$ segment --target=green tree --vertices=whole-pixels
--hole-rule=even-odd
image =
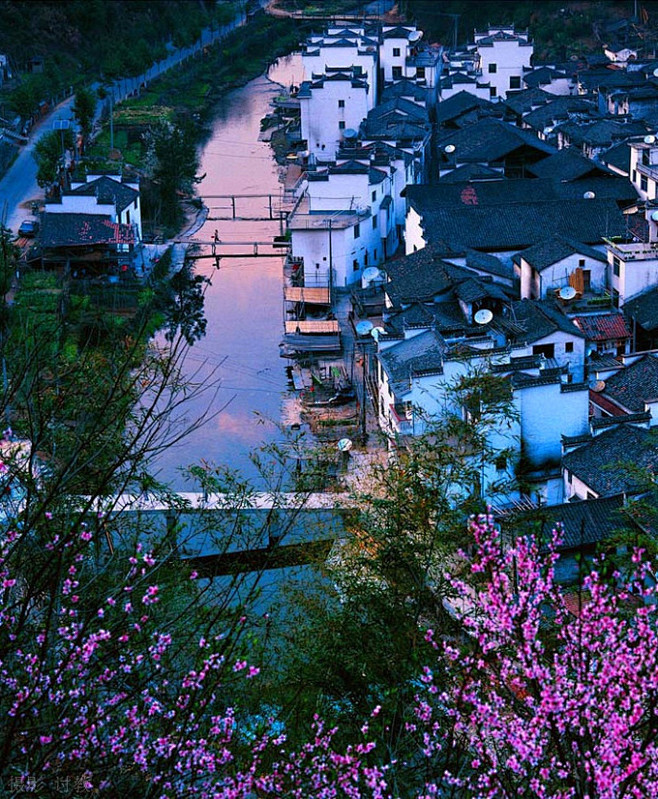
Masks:
[[[85,87],[81,87],[76,91],[73,111],[81,130],[83,142],[83,148],[91,133],[96,107],[96,99],[93,93]]]
[[[178,125],[163,122],[149,131],[146,136],[147,156],[147,168],[156,187],[161,206],[161,217],[164,224],[173,227],[179,224],[182,216],[179,201],[180,194],[189,194],[195,184],[202,180],[197,174],[199,164],[195,141],[191,132]]]
[[[39,186],[44,187],[51,186],[56,182],[61,164],[66,150],[74,147],[74,140],[72,131],[68,129],[58,131],[54,130],[49,132],[36,143],[33,155],[38,165],[37,180]]]

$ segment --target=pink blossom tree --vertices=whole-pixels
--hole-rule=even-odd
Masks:
[[[658,796],[658,629],[656,613],[656,583],[651,565],[639,550],[632,557],[634,568],[630,580],[616,573],[609,582],[592,570],[573,603],[553,578],[558,532],[545,555],[534,538],[520,539],[506,552],[491,519],[483,516],[470,524],[476,547],[471,569],[475,581],[457,583],[459,598],[457,614],[468,636],[464,646],[438,639],[434,642],[439,660],[451,664],[454,683],[447,689],[437,684],[432,669],[426,668],[423,678],[427,691],[419,696],[412,730],[421,732],[426,779],[422,794],[429,796],[507,797],[530,796],[544,799],[641,797]],[[428,630],[428,639],[434,641],[434,632]]]

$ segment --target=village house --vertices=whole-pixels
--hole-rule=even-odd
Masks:
[[[624,366],[606,377],[605,381],[598,381],[591,393],[590,398],[594,418],[618,417],[649,412],[651,416],[649,426],[658,425],[658,358],[654,352],[629,356],[624,359]]]
[[[625,317],[616,310],[602,311],[579,312],[576,307],[573,313],[568,313],[574,324],[585,334],[585,347],[587,356],[604,356],[608,355],[616,358],[629,353],[632,345],[632,334]]]
[[[610,272],[610,282],[614,305],[622,308],[627,301],[658,285],[658,212],[650,209],[646,212],[650,215],[648,241],[623,242],[607,241],[607,253]]]
[[[565,498],[569,501],[594,499],[622,493],[633,496],[638,496],[647,491],[649,483],[658,468],[658,442],[654,430],[649,429],[649,414],[639,414],[595,419],[592,423],[596,434],[574,441],[565,436],[565,452],[562,461]]]
[[[569,74],[565,71],[551,65],[539,65],[535,67],[530,67],[525,70],[522,77],[523,88],[537,88],[554,95],[573,95],[578,93],[578,83],[575,75]]]
[[[453,390],[461,377],[488,372],[509,378],[510,398],[514,413],[494,426],[489,433],[489,444],[503,454],[495,463],[483,464],[481,491],[485,499],[503,504],[518,500],[521,495],[518,488],[512,486],[522,450],[524,458],[525,478],[534,495],[551,504],[561,500],[560,467],[561,435],[582,435],[587,429],[587,385],[563,382],[561,370],[547,367],[541,355],[527,356],[524,347],[510,351],[494,348],[492,339],[486,336],[450,341],[432,329],[395,341],[381,338],[378,347],[378,409],[380,427],[394,440],[407,435],[418,435],[449,413],[465,414],[469,409],[453,407],[455,396]],[[505,487],[501,494],[501,482]]]
[[[405,246],[407,254],[421,249],[428,244],[447,245],[455,251],[467,247],[496,255],[502,262],[511,264],[513,256],[518,252],[546,239],[547,230],[591,246],[599,245],[605,236],[626,236],[626,222],[614,198],[601,198],[565,197],[557,194],[557,189],[548,197],[531,200],[533,184],[539,185],[539,181],[514,181],[527,184],[527,197],[517,197],[516,202],[501,202],[495,205],[478,202],[456,204],[451,207],[435,203],[433,186],[413,186],[406,189],[408,208],[405,229]],[[484,182],[470,185],[466,199],[474,192],[479,201],[478,192],[492,183]]]
[[[620,122],[618,117],[586,122],[577,121],[572,119],[559,125],[555,128],[559,148],[570,146],[579,148],[583,155],[592,159],[597,158],[602,152],[616,144],[635,136],[642,136],[650,133],[650,126],[640,120],[634,121],[628,117]]]
[[[628,320],[632,335],[632,351],[643,351],[658,348],[658,285],[650,288],[625,302],[623,306],[623,312]]]
[[[320,162],[330,162],[335,160],[340,145],[349,134],[354,138],[369,109],[369,95],[371,90],[367,82],[362,76],[361,72],[352,69],[332,69],[310,81],[303,81],[297,95],[300,105],[301,138],[306,141],[308,153]]]
[[[516,31],[513,26],[496,28],[490,27],[485,31],[475,31],[474,36],[474,44],[469,47],[478,55],[480,72],[490,82],[490,98],[505,98],[508,91],[521,89],[525,71],[530,67],[534,48],[527,31]]]
[[[494,508],[494,516],[501,529],[504,539],[511,543],[521,535],[532,534],[545,552],[553,544],[556,530],[560,533],[556,549],[559,557],[555,564],[555,579],[562,586],[580,585],[592,559],[600,554],[600,546],[612,541],[621,529],[645,529],[638,526],[624,494],[619,494],[583,502],[570,502],[553,505],[542,505],[526,510],[515,508],[505,510]]]
[[[447,132],[440,136],[437,142],[439,178],[462,165],[474,163],[491,167],[507,177],[524,177],[526,167],[556,152],[554,148],[543,142],[534,134],[493,118],[483,118],[475,124],[459,130]]]
[[[520,286],[520,298],[525,299],[545,299],[565,288],[573,287],[581,294],[593,292],[600,295],[608,288],[607,275],[607,258],[603,242],[596,248],[557,234],[554,235],[516,254],[513,259]]]
[[[64,191],[58,198],[46,201],[43,213],[45,224],[48,216],[55,214],[72,214],[95,215],[107,217],[114,223],[131,227],[134,231],[134,240],[138,242],[142,240],[142,226],[139,184],[137,180],[122,180],[121,175],[95,174],[89,173],[84,181],[72,181],[70,191]]]

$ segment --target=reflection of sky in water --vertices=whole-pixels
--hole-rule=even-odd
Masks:
[[[218,272],[211,260],[197,261],[196,272],[211,279],[205,295],[206,336],[193,346],[186,357],[185,372],[209,381],[213,374],[221,379],[221,386],[209,410],[211,414],[224,409],[200,429],[190,433],[182,444],[166,451],[157,460],[158,477],[181,489],[186,486],[178,470],[180,466],[207,461],[236,468],[252,479],[257,477],[248,455],[251,449],[281,436],[277,428],[287,387],[285,368],[288,362],[278,354],[282,334],[282,258],[277,258],[223,259]],[[201,154],[200,174],[206,174],[197,191],[210,208],[210,216],[226,216],[227,208],[212,209],[213,205],[227,205],[227,199],[213,199],[207,196],[251,193],[281,195],[279,168],[274,161],[268,143],[258,142],[261,120],[270,110],[269,102],[279,91],[279,87],[262,77],[226,97],[219,112],[210,137]],[[267,221],[208,221],[195,237],[210,241],[216,229],[224,241],[267,241],[279,233],[279,222]],[[301,80],[300,60],[294,57],[289,61],[284,59],[275,71],[275,78],[285,85]],[[243,199],[237,212],[250,216],[267,215],[268,199]],[[183,412],[187,419],[199,418],[207,409],[207,396],[188,403]]]

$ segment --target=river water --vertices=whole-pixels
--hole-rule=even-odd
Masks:
[[[192,421],[208,411],[213,417],[198,429],[191,431],[180,444],[168,448],[154,463],[158,478],[177,490],[191,489],[191,482],[180,469],[202,461],[232,467],[261,488],[265,487],[249,454],[261,446],[282,439],[280,426],[290,399],[285,368],[288,362],[279,355],[279,344],[283,336],[282,257],[221,259],[219,271],[211,259],[196,261],[195,272],[211,279],[205,294],[206,335],[187,351],[182,371],[193,383],[204,382],[209,386],[219,380],[219,388],[214,396],[210,390],[185,404],[185,419]],[[200,155],[200,173],[205,176],[196,191],[210,209],[209,217],[227,215],[226,201],[210,195],[257,194],[282,195],[281,168],[276,164],[269,144],[258,141],[261,120],[271,109],[270,103],[283,86],[301,82],[302,68],[300,55],[292,55],[280,60],[269,72],[226,96],[217,110],[212,132]],[[194,237],[202,242],[211,240],[216,229],[222,241],[267,241],[280,232],[278,221],[213,221],[209,219]],[[238,200],[238,216],[267,216],[268,200]]]

